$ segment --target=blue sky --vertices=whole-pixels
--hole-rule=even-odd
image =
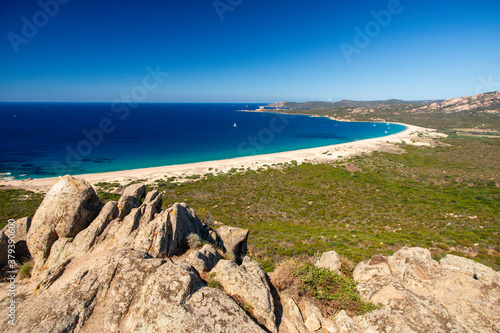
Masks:
[[[351,1],[316,0],[311,2],[274,0],[182,0],[178,1],[78,0],[2,0],[0,6],[0,101],[116,101],[134,93],[139,102],[262,102],[319,100],[434,99],[464,96],[492,90],[500,90],[500,4],[499,0],[469,1],[429,1],[425,0]],[[155,82],[147,68],[170,74]],[[144,89],[144,79],[150,84]]]

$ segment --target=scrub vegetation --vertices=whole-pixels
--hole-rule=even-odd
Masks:
[[[150,186],[163,192],[163,204],[165,208],[176,202],[185,202],[196,210],[202,220],[209,218],[230,225],[249,229],[249,255],[260,262],[267,271],[272,271],[276,264],[287,258],[309,257],[332,249],[355,263],[378,254],[389,255],[403,246],[419,246],[430,248],[437,260],[447,253],[465,256],[495,268],[500,269],[500,184],[498,180],[500,172],[500,139],[450,136],[435,147],[419,147],[403,145],[404,154],[375,153],[329,164],[303,164],[295,166],[290,163],[264,167],[255,171],[248,170],[216,175],[208,174],[195,181],[177,182],[181,179],[167,179],[157,181]],[[356,166],[360,171],[352,172],[345,169],[347,164]]]
[[[34,193],[34,192],[21,189],[4,189],[0,187],[0,229],[6,226],[9,219],[18,219],[27,216],[33,216],[36,210],[43,200],[44,194],[42,193]]]

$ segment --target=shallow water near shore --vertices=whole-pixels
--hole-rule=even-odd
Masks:
[[[64,174],[86,174],[208,161],[318,147],[386,136],[403,131],[406,127],[400,124],[340,122],[326,118],[258,112],[243,112],[239,110],[254,110],[265,104],[147,103],[134,105],[103,103],[0,103],[0,178],[17,179],[53,177]]]

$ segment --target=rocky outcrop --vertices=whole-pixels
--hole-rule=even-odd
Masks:
[[[235,262],[240,265],[247,251],[247,242],[249,231],[245,229],[238,228],[226,226],[222,226],[217,230],[217,234],[220,236],[221,242],[221,247],[228,253],[233,256]]]
[[[17,261],[29,259],[31,256],[28,249],[26,242],[27,238],[27,234],[31,225],[31,218],[25,217],[15,221],[11,220],[0,232],[0,268],[1,268],[8,263],[9,237],[11,240],[13,246],[14,244],[13,251],[14,249],[13,255]]]
[[[84,255],[96,242],[98,238],[104,231],[111,221],[118,216],[118,210],[116,202],[111,201],[104,206],[100,213],[87,229],[85,229],[73,238],[66,237],[58,239],[52,246],[50,250],[50,254],[45,265],[47,267],[54,267],[61,262],[72,256]]]
[[[0,325],[2,332],[87,332],[91,331],[120,332],[264,332],[257,322],[231,297],[220,289],[207,287],[205,282],[196,271],[207,272],[221,259],[215,248],[207,244],[200,250],[185,255],[187,234],[195,233],[202,238],[211,234],[209,229],[200,222],[193,210],[183,203],[178,203],[161,212],[161,195],[156,191],[151,191],[145,197],[140,185],[126,189],[119,202],[109,202],[103,207],[88,183],[65,176],[55,184],[36,213],[28,238],[36,253],[33,257],[37,271],[28,284],[21,284],[17,291],[16,325],[11,327],[4,318]],[[9,297],[0,298],[0,306],[7,308]],[[184,255],[191,265],[180,259],[171,255]],[[249,265],[254,271],[258,265]],[[126,209],[129,213],[120,218]]]
[[[155,218],[151,221],[141,223],[141,227],[137,230],[137,237],[135,239],[135,248],[145,250],[155,257],[164,257],[179,254],[188,249],[187,236],[192,233],[198,234],[202,239],[207,232],[205,227],[198,218],[193,210],[183,203],[177,203],[158,214],[154,214]]]
[[[24,241],[25,243],[27,239],[27,235],[30,228],[31,224],[32,221],[30,217],[25,217],[15,221],[13,229],[15,241],[16,243]],[[7,225],[1,230],[6,234],[8,233],[9,225]]]
[[[205,244],[202,249],[193,251],[188,257],[186,261],[194,268],[200,273],[208,272],[212,270],[221,258],[217,250],[211,245]]]
[[[261,267],[256,263],[246,259],[239,267],[235,262],[227,260],[220,260],[211,272],[215,280],[219,282],[223,288],[229,295],[242,301],[259,323],[263,325],[271,332],[277,332],[274,303],[267,277]]]
[[[341,272],[340,271],[341,266],[340,257],[337,252],[333,251],[329,251],[322,254],[315,264],[318,267],[327,269],[337,273]]]
[[[332,317],[325,318],[316,306],[307,300],[295,300],[285,291],[280,293],[282,312],[279,332],[336,332],[348,333],[355,332],[495,332],[500,332],[500,273],[494,271],[490,268],[468,259],[447,254],[440,262],[432,260],[430,252],[422,248],[404,248],[388,257],[378,255],[367,261],[359,263],[352,274],[359,283],[357,287],[366,301],[381,305],[381,309],[359,316],[351,317],[343,310]]]
[[[451,98],[441,102],[432,103],[421,107],[416,110],[418,112],[433,112],[448,113],[471,112],[482,112],[494,114],[499,114],[500,100],[500,91],[486,93],[467,97]]]
[[[144,184],[133,184],[125,189],[118,203],[119,215],[122,219],[130,213],[133,208],[139,207],[141,203],[141,199],[143,199],[145,195],[146,190]]]
[[[284,332],[297,333],[306,333],[307,329],[305,325],[305,321],[303,317],[299,307],[293,298],[285,294],[283,294],[280,299],[282,304],[281,323],[280,321],[279,331],[280,333]]]
[[[152,258],[145,252],[130,250],[117,250],[109,253],[96,263],[73,270],[72,264],[67,265],[64,273],[44,290],[27,302],[23,302],[20,311],[20,320],[14,331],[21,332],[211,332],[217,331],[232,332],[262,332],[259,326],[228,296],[220,290],[206,287],[200,279],[189,266],[178,265],[170,260]]]
[[[379,257],[375,260],[359,263],[354,272],[354,278],[360,282],[358,288],[368,301],[382,304],[383,308],[360,317],[353,318],[360,332],[370,331],[387,332],[397,328],[403,332],[500,332],[500,313],[497,308],[500,297],[500,274],[485,266],[464,258],[448,255],[439,262],[432,260],[429,250],[418,248],[403,248],[390,257]]]
[[[200,235],[203,239],[205,232],[204,227],[194,211],[188,207],[185,203],[176,203],[171,208],[167,209],[169,220],[172,229],[172,236],[168,248],[168,255],[178,254],[188,248],[187,239],[188,235],[192,233]]]
[[[4,233],[3,231],[0,231],[0,267],[2,267],[6,265],[8,261],[8,238]]]
[[[302,333],[325,332],[329,333],[346,332],[355,332],[353,331],[342,331],[346,326],[342,321],[344,315],[351,321],[353,320],[343,311],[336,315],[335,319],[323,316],[319,308],[309,300],[301,300],[299,304],[287,293],[284,293],[280,295],[282,306],[281,320],[279,327],[279,333]]]
[[[84,180],[76,179],[69,176],[60,177],[55,185],[49,190],[39,208],[34,215],[27,237],[27,241],[28,247],[36,263],[34,270],[35,274],[43,266],[50,253],[50,250],[54,242],[61,238],[76,236],[80,231],[86,228],[99,213],[102,205],[97,195],[91,185]]]

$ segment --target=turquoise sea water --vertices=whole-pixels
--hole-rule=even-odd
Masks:
[[[17,179],[50,177],[66,174],[83,174],[198,162],[310,148],[390,135],[405,130],[404,126],[397,124],[338,122],[326,118],[237,111],[258,109],[259,104],[184,104],[164,103],[124,104],[98,103],[0,103],[0,172],[2,176]]]

